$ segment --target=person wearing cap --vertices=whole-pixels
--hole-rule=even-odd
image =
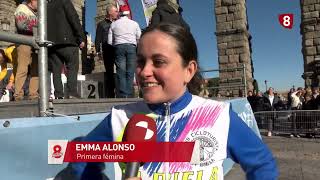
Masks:
[[[111,4],[108,4],[106,8],[106,15],[104,19],[98,23],[96,31],[95,45],[96,49],[98,55],[103,59],[106,72],[105,73],[105,77],[106,88],[105,90],[107,99],[108,98],[114,98],[115,96],[114,68],[114,48],[112,45],[108,44],[108,33],[112,22],[114,22],[118,17],[118,9],[115,5]]]
[[[108,43],[115,47],[115,54],[116,76],[116,85],[117,83],[116,92],[116,98],[128,98],[133,97],[133,86],[134,72],[136,61],[136,49],[137,43],[140,38],[141,30],[138,23],[130,19],[130,11],[128,6],[125,5],[120,7],[120,18],[111,24],[109,31],[108,38]]]

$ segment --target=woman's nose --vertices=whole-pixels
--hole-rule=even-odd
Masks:
[[[141,69],[140,75],[143,77],[153,76],[152,75],[153,71],[152,70],[152,65],[150,63],[146,63]]]

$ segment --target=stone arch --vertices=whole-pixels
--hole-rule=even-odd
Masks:
[[[251,54],[252,53],[251,46],[251,36],[249,32],[248,20],[247,19],[245,0],[215,0],[215,7],[216,29],[217,43],[218,51],[219,69],[226,68],[231,68],[238,66],[243,62],[246,66],[247,89],[252,89],[253,75],[253,70]],[[300,32],[302,36],[302,50],[304,65],[304,72],[302,77],[305,81],[305,87],[320,86],[320,9],[320,0],[300,0],[301,16]],[[228,81],[241,76],[240,74],[227,72],[220,72],[220,86],[229,85]]]
[[[246,9],[246,0],[215,0],[214,3],[215,10],[216,28],[216,34],[218,54],[219,69],[234,68],[240,67],[245,65],[246,72],[244,75],[243,71],[220,71],[219,74],[220,82],[220,86],[235,86],[229,89],[231,90],[233,95],[238,96],[240,91],[245,92],[243,87],[238,87],[242,85],[243,76],[245,76],[246,84],[247,84],[246,89],[253,89],[253,68],[251,54],[252,51],[251,46],[251,36],[249,32],[249,28],[248,23]],[[228,94],[227,93],[226,89],[220,89],[220,94],[224,95]]]
[[[320,86],[320,28],[320,0],[300,0],[301,14],[301,19],[300,32],[302,36],[302,51],[304,63],[304,72],[302,76],[305,81],[305,87]]]

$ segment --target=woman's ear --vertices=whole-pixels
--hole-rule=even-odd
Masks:
[[[186,68],[185,82],[186,84],[189,83],[197,71],[198,70],[198,66],[196,61],[195,60],[191,60],[191,62],[190,60]]]

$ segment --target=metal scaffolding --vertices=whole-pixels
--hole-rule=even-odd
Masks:
[[[0,40],[9,42],[22,44],[29,45],[39,50],[38,54],[38,58],[39,92],[40,96],[39,101],[39,116],[46,116],[46,112],[48,108],[49,94],[47,81],[48,79],[48,52],[47,47],[53,44],[47,40],[47,13],[46,0],[38,0],[38,26],[36,35],[32,36],[27,36],[0,31]]]

